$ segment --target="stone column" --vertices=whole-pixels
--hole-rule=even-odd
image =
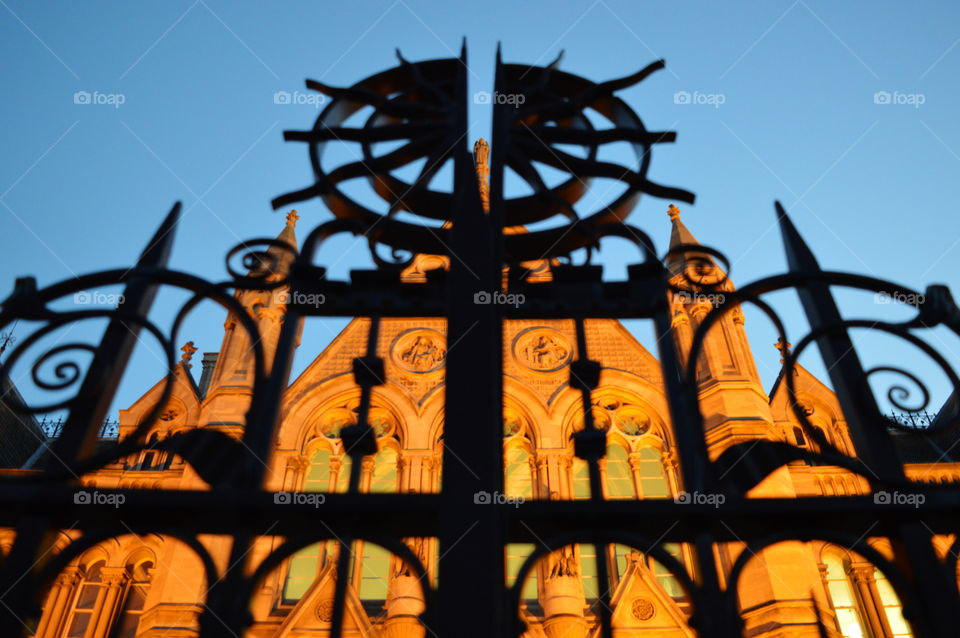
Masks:
[[[123,595],[127,579],[126,569],[120,567],[103,567],[101,571],[101,578],[104,586],[92,613],[91,621],[95,623],[93,632],[88,634],[89,638],[107,638],[117,618],[123,603]]]
[[[849,575],[854,584],[856,591],[856,595],[860,602],[867,622],[875,638],[885,638],[893,635],[886,618],[886,614],[881,604],[874,577],[874,564],[867,562],[859,562],[850,564]]]
[[[588,628],[584,615],[585,601],[575,547],[567,546],[550,555],[549,559],[551,566],[544,583],[542,599],[545,620],[543,626],[548,638],[585,638]]]
[[[62,626],[69,612],[69,605],[80,579],[79,567],[71,566],[62,571],[56,578],[53,586],[48,594],[47,601],[35,634],[36,638],[54,638],[62,634]]]

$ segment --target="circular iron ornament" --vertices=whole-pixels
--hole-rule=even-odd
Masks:
[[[647,621],[653,618],[656,612],[656,607],[651,601],[645,598],[635,598],[631,604],[631,614],[638,620],[643,621]]]
[[[515,358],[524,366],[532,370],[540,372],[555,372],[565,368],[572,358],[573,350],[572,346],[566,337],[557,330],[547,327],[532,327],[519,332],[513,340],[512,350]]]
[[[431,183],[448,163],[461,155],[468,133],[466,114],[469,102],[487,103],[509,122],[493,137],[495,170],[511,169],[534,191],[530,195],[502,198],[504,228],[543,222],[560,215],[568,221],[550,229],[504,236],[504,258],[508,263],[569,255],[573,251],[594,246],[601,235],[600,226],[625,220],[643,193],[690,203],[695,197],[687,191],[657,184],[647,179],[653,145],[676,141],[675,132],[649,131],[637,114],[613,93],[637,84],[665,66],[661,59],[634,74],[600,84],[557,69],[560,57],[547,67],[497,63],[497,82],[492,95],[513,97],[508,106],[484,92],[467,95],[465,50],[460,57],[410,63],[397,53],[399,65],[342,89],[308,79],[307,87],[331,98],[310,130],[284,132],[285,140],[307,143],[315,184],[275,198],[274,209],[318,196],[336,218],[354,220],[376,233],[369,236],[375,260],[387,264],[376,253],[376,243],[389,247],[393,264],[404,254],[449,255],[452,216],[456,194],[431,188]],[[623,188],[615,200],[583,215],[573,208],[596,178],[617,180]],[[359,145],[358,160],[328,167],[324,155],[330,142]],[[627,166],[597,159],[603,144],[630,143],[634,157]],[[364,180],[385,205],[376,211],[345,192],[345,184]],[[561,183],[549,187],[536,163],[552,167],[568,175]],[[396,172],[421,161],[423,165],[412,182],[398,176]],[[396,217],[401,212],[418,219],[419,224]],[[579,148],[582,154],[569,153],[570,147]],[[600,121],[606,126],[598,129],[593,122]]]
[[[437,330],[415,328],[401,333],[395,338],[391,347],[391,356],[394,363],[405,371],[417,374],[424,374],[437,371],[444,367],[447,352],[445,336]]]

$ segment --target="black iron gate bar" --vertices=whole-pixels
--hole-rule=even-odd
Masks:
[[[742,631],[736,600],[737,577],[752,553],[781,540],[824,539],[851,547],[878,566],[896,588],[916,635],[947,638],[960,623],[956,551],[942,563],[933,552],[931,538],[960,531],[960,488],[911,483],[893,450],[890,430],[899,426],[880,413],[847,330],[865,325],[840,316],[830,286],[849,286],[875,291],[913,292],[890,282],[822,270],[780,206],[778,211],[790,272],[743,287],[712,311],[697,330],[689,361],[681,361],[674,348],[667,296],[676,291],[648,236],[622,222],[643,193],[690,202],[687,192],[652,184],[645,178],[653,144],[674,140],[672,134],[650,132],[613,91],[635,84],[663,65],[657,62],[629,78],[598,84],[546,67],[497,64],[495,91],[525,95],[523,108],[495,103],[489,213],[484,213],[466,141],[466,52],[459,59],[407,62],[342,90],[308,82],[334,99],[310,131],[286,133],[288,139],[308,143],[316,184],[275,201],[276,206],[319,195],[337,218],[312,231],[285,278],[267,279],[282,243],[261,239],[246,265],[266,264],[259,276],[230,269],[231,281],[212,283],[166,268],[180,206],[169,214],[133,269],[91,275],[38,290],[32,280],[21,280],[0,311],[0,329],[21,318],[45,322],[35,335],[21,341],[0,368],[6,375],[28,347],[60,325],[105,316],[111,323],[98,347],[78,346],[95,355],[86,372],[43,386],[37,368],[68,347],[45,353],[33,364],[33,380],[50,391],[80,384],[75,398],[34,412],[64,408],[70,413],[53,450],[63,466],[52,465],[43,475],[0,479],[0,524],[17,528],[16,543],[0,569],[0,626],[4,635],[23,635],[38,615],[47,584],[74,556],[103,539],[132,532],[169,534],[189,544],[204,562],[211,585],[201,623],[202,636],[238,636],[251,620],[246,606],[260,579],[298,549],[323,538],[341,541],[339,573],[344,569],[352,538],[378,542],[424,575],[427,570],[401,539],[413,537],[440,538],[440,587],[425,586],[425,624],[439,636],[518,636],[523,628],[515,618],[523,577],[546,552],[574,543],[594,543],[602,576],[601,546],[622,542],[648,553],[670,569],[688,591],[694,611],[691,623],[702,637],[728,637]],[[216,432],[195,431],[165,441],[211,484],[211,491],[101,490],[126,496],[122,522],[112,507],[74,505],[75,478],[144,447],[143,435],[170,396],[177,333],[184,316],[202,299],[212,299],[236,315],[254,343],[255,385],[242,444]],[[570,384],[582,392],[586,427],[574,436],[575,454],[589,462],[592,499],[585,502],[530,502],[518,507],[473,505],[473,493],[502,491],[502,321],[518,318],[574,318],[578,335],[577,359],[571,364]],[[604,434],[591,421],[590,398],[599,381],[600,364],[587,353],[583,322],[590,317],[649,319],[663,338],[658,353],[678,445],[684,490],[729,495],[723,508],[656,501],[602,501],[598,468]],[[310,316],[371,316],[367,352],[354,361],[354,377],[363,394],[359,422],[341,434],[353,462],[349,493],[329,495],[323,509],[277,504],[262,490],[264,465],[258,460],[269,457],[301,317]],[[783,360],[796,417],[822,451],[816,454],[781,444],[736,448],[712,462],[707,454],[693,365],[704,334],[718,317],[744,302],[766,311],[786,342],[783,325],[760,295],[785,288],[799,291],[812,332]],[[450,348],[447,358],[444,478],[441,494],[360,494],[357,489],[360,459],[376,450],[367,417],[372,389],[385,381],[375,346],[380,317],[447,317]],[[113,452],[93,453],[93,444],[139,333],[146,329],[164,346],[171,372],[161,400],[145,423]],[[928,499],[923,509],[876,504],[871,496],[746,500],[743,493],[773,469],[797,457],[838,464],[867,477],[874,489],[904,486]],[[552,283],[510,282],[528,301],[519,308],[473,304],[475,290],[501,290],[502,264],[565,257],[611,236],[632,238],[643,257],[624,282],[605,282],[596,266],[558,266]],[[797,403],[790,374],[801,351],[816,342],[855,439],[859,462],[832,448],[810,424]],[[253,323],[229,291],[289,286],[292,295],[274,359],[268,366]],[[350,282],[332,282],[314,261],[324,239],[343,231],[367,238],[378,269],[352,273]],[[930,288],[914,322],[872,325],[916,343],[910,329],[943,325],[960,335],[960,312],[944,288]],[[431,272],[426,283],[398,286],[402,259],[394,264],[378,255],[377,244],[398,252],[453,255],[449,273]],[[125,285],[124,302],[115,310],[56,313],[47,304],[77,290],[112,284]],[[159,286],[177,286],[194,293],[167,335],[146,318]],[[572,208],[592,177],[618,177],[628,188],[613,204],[583,218]],[[391,206],[382,216],[342,194],[339,182],[367,176]],[[360,142],[364,160],[329,172],[322,167],[323,146],[331,140]],[[503,548],[511,542],[539,543],[511,590],[504,588]],[[229,569],[219,574],[196,535],[225,534],[234,539]],[[600,144],[628,140],[637,150],[637,167],[629,169],[596,160]],[[560,213],[572,218],[568,227],[505,237],[503,227],[531,223]],[[726,542],[748,545],[722,584],[712,549]],[[258,566],[245,559],[252,542],[261,535],[285,536],[287,541]],[[690,543],[697,558],[692,577],[661,548],[666,541]],[[502,174],[507,166],[529,181],[534,196],[505,199]],[[571,179],[549,189],[533,169],[533,160],[569,171]],[[455,175],[452,195],[428,190],[430,178],[451,159]],[[894,542],[893,562],[868,547],[861,534],[871,527]],[[389,172],[421,156],[429,159],[417,181],[407,185]],[[452,223],[452,228],[426,229],[395,218],[400,209]],[[85,534],[60,554],[50,554],[51,533],[69,527]],[[338,578],[331,635],[340,636],[346,578]],[[375,109],[362,130],[342,124],[365,105]],[[928,347],[924,350],[960,389],[960,381],[944,358]],[[589,108],[607,118],[614,128],[597,131],[583,112]],[[411,140],[396,151],[378,157],[374,144],[389,140]],[[297,305],[298,293],[326,295],[324,306]],[[585,159],[563,153],[554,144],[577,144],[587,149]],[[612,636],[609,612],[601,612],[602,635]],[[939,429],[956,426],[957,414],[946,414]],[[697,245],[696,255],[723,256]]]

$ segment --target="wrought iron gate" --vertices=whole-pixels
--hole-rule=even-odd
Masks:
[[[22,409],[35,413],[68,412],[52,451],[58,460],[41,474],[0,478],[0,525],[16,528],[16,541],[0,570],[0,626],[4,636],[23,635],[37,618],[45,590],[59,571],[80,552],[104,539],[129,532],[166,534],[187,543],[203,558],[211,586],[201,621],[202,636],[239,636],[250,622],[248,604],[261,578],[297,550],[322,538],[376,541],[407,562],[421,577],[426,570],[402,538],[439,538],[439,587],[426,586],[424,622],[433,636],[517,636],[524,630],[516,615],[522,582],[536,560],[570,543],[596,544],[598,577],[608,579],[601,548],[617,542],[640,549],[670,569],[686,590],[694,611],[690,622],[702,637],[741,635],[735,583],[751,553],[778,541],[821,539],[847,545],[880,567],[894,586],[917,635],[946,638],[960,626],[960,602],[956,578],[958,541],[945,561],[934,553],[932,537],[960,532],[960,489],[911,483],[893,444],[895,436],[930,436],[956,426],[959,408],[952,406],[927,428],[917,431],[881,414],[848,331],[863,328],[885,331],[908,341],[939,365],[956,389],[960,382],[947,360],[913,333],[942,325],[960,336],[960,312],[944,286],[931,286],[924,294],[875,278],[822,270],[780,204],[775,206],[790,270],[726,293],[696,331],[689,360],[681,361],[674,346],[668,295],[677,291],[663,262],[680,251],[724,262],[722,254],[704,246],[681,246],[661,256],[645,232],[624,222],[642,194],[690,202],[692,194],[647,179],[653,146],[675,140],[672,132],[651,131],[614,92],[638,83],[664,65],[657,61],[632,76],[598,84],[556,69],[496,62],[490,192],[480,193],[467,143],[466,51],[456,58],[400,64],[345,89],[306,83],[333,99],[310,130],[286,132],[286,139],[307,144],[316,182],[274,201],[274,207],[319,196],[336,218],[314,228],[298,253],[276,239],[245,242],[229,255],[244,254],[246,269],[231,269],[229,281],[212,282],[167,268],[180,210],[177,204],[164,220],[133,268],[95,273],[40,289],[31,278],[20,279],[0,311],[0,330],[21,319],[39,326],[4,360],[0,375],[7,375],[30,346],[60,326],[97,317],[110,322],[97,346],[65,343],[47,352],[32,365],[33,381],[46,390],[78,389],[67,401]],[[214,431],[195,430],[166,442],[210,483],[211,491],[116,490],[126,498],[122,524],[110,505],[77,507],[75,478],[144,448],[144,434],[170,396],[178,329],[186,313],[203,300],[212,300],[235,314],[254,345],[255,386],[241,442]],[[585,428],[574,435],[575,454],[589,463],[591,500],[475,506],[477,492],[502,492],[502,323],[505,318],[564,318],[576,321],[578,339],[568,383],[582,393]],[[354,359],[353,376],[362,393],[359,423],[340,432],[353,463],[348,494],[330,494],[322,509],[278,504],[263,488],[264,464],[271,451],[301,318],[311,316],[371,317],[367,349]],[[726,495],[724,507],[659,501],[604,501],[598,463],[605,453],[605,433],[592,421],[591,393],[599,384],[600,364],[587,349],[584,321],[595,317],[651,320],[661,338],[658,351],[686,492]],[[819,453],[765,440],[735,446],[715,460],[708,456],[694,370],[707,329],[743,303],[764,311],[786,341],[783,324],[761,295],[796,289],[812,329],[783,360],[796,416]],[[447,319],[446,404],[442,492],[435,494],[360,494],[360,459],[376,451],[374,432],[367,422],[373,388],[384,382],[384,364],[375,351],[380,321],[383,317],[442,317]],[[93,446],[139,334],[147,332],[163,344],[170,372],[162,399],[136,432],[105,453]],[[926,496],[925,507],[878,505],[872,496],[749,500],[744,493],[774,469],[799,457],[845,468],[866,478],[874,490],[903,489]],[[845,456],[812,427],[795,399],[791,372],[800,353],[814,343],[819,349],[853,435],[858,458]],[[830,289],[836,287],[915,294],[916,318],[902,324],[843,318]],[[253,322],[231,292],[289,287],[291,299],[274,358],[268,362]],[[366,239],[378,268],[353,272],[349,281],[328,280],[320,259],[323,241],[342,232]],[[572,264],[570,253],[592,250],[608,236],[632,241],[639,256],[626,281],[604,281],[599,266]],[[87,289],[122,284],[123,300],[116,309],[63,312],[51,307],[58,299]],[[159,288],[167,285],[193,294],[168,332],[146,318]],[[611,205],[580,215],[572,206],[587,191],[591,178],[615,178],[625,190]],[[433,271],[424,283],[399,285],[399,270],[417,253],[450,256],[449,272]],[[539,544],[512,588],[504,587],[504,546],[519,541]],[[366,177],[388,206],[386,213],[370,209],[340,190],[344,180]],[[218,570],[197,539],[198,534],[222,534],[233,538],[228,570]],[[328,171],[321,158],[330,143],[359,143],[359,160]],[[59,365],[54,382],[41,379],[40,369],[55,357],[72,351],[92,354],[90,366]],[[729,574],[719,575],[713,547],[728,541],[748,544]],[[629,142],[637,155],[634,167],[599,160],[598,149],[612,142]],[[255,538],[269,533],[288,540],[259,565],[246,559]],[[539,259],[559,260],[551,282],[527,282],[521,262]],[[873,523],[895,546],[893,562],[873,551],[860,534]],[[697,556],[692,576],[662,548],[665,542],[689,543]],[[511,199],[504,195],[504,172],[508,166],[528,182],[535,194]],[[61,553],[50,553],[51,532],[72,526],[85,535]],[[503,228],[539,222],[560,215],[570,218],[566,226],[505,236]],[[331,635],[341,635],[347,578],[337,578]],[[504,292],[524,294],[523,305],[476,304],[474,294]],[[453,192],[431,191],[429,182],[448,161],[455,167]],[[568,172],[569,180],[547,187],[534,161]],[[390,172],[423,157],[427,163],[411,184]],[[280,280],[266,277],[276,259],[292,259],[289,276]],[[613,636],[608,598],[599,605],[603,637]],[[697,277],[694,268],[686,283],[706,292],[724,283]],[[351,116],[368,108],[371,112],[361,127],[345,126]],[[402,141],[398,149],[378,156],[377,143]],[[297,302],[311,293],[326,296],[323,306]],[[338,573],[346,574],[349,551],[340,551]],[[430,220],[429,225],[403,221],[412,214]],[[605,120],[609,127],[598,129],[588,111]],[[580,156],[563,150],[563,144],[582,148]]]

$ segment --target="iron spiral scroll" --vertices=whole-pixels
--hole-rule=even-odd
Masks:
[[[540,67],[497,62],[494,92],[524,97],[513,104],[495,104],[488,214],[467,151],[466,51],[460,57],[413,63],[406,61],[344,89],[307,82],[332,99],[310,130],[284,133],[287,140],[307,144],[315,183],[273,200],[274,208],[318,196],[334,217],[314,227],[299,250],[271,238],[245,242],[228,252],[227,279],[212,282],[168,267],[180,206],[170,211],[132,268],[94,273],[41,288],[32,279],[20,279],[0,309],[0,332],[22,320],[34,329],[0,362],[0,376],[13,377],[47,335],[76,322],[105,319],[108,325],[99,344],[59,344],[35,356],[28,375],[39,391],[74,393],[43,405],[11,405],[24,414],[67,413],[61,436],[50,445],[58,461],[40,472],[0,476],[0,525],[17,528],[16,541],[0,566],[1,635],[26,635],[21,620],[36,621],[49,584],[69,561],[99,542],[123,534],[163,534],[180,540],[199,557],[210,589],[199,620],[202,636],[239,636],[251,622],[249,605],[266,575],[302,548],[321,540],[339,544],[338,571],[346,574],[351,543],[361,539],[387,548],[423,586],[423,623],[442,636],[519,636],[525,627],[516,617],[522,584],[503,588],[503,547],[508,543],[541,543],[519,571],[528,574],[536,561],[575,542],[596,545],[598,578],[606,578],[603,548],[620,543],[655,558],[675,576],[692,603],[691,624],[700,636],[726,638],[742,631],[736,582],[755,552],[780,541],[821,539],[851,547],[882,570],[899,594],[917,635],[944,638],[960,623],[955,561],[934,556],[931,538],[960,532],[960,489],[911,481],[893,451],[892,436],[930,437],[957,430],[959,406],[946,407],[930,429],[908,429],[882,415],[869,383],[873,373],[897,371],[923,398],[910,404],[906,385],[890,388],[890,402],[907,414],[929,409],[929,393],[918,375],[896,366],[864,370],[848,332],[871,328],[903,339],[933,361],[960,397],[960,380],[947,358],[916,335],[940,326],[960,337],[960,312],[945,286],[932,286],[923,294],[877,278],[823,270],[779,203],[777,210],[789,271],[733,289],[728,259],[710,246],[679,246],[662,254],[646,232],[625,222],[643,194],[688,203],[692,194],[647,179],[653,146],[675,140],[674,133],[651,131],[615,92],[637,84],[664,65],[658,61],[625,78],[597,83],[558,70],[559,61]],[[577,355],[569,364],[569,386],[581,393],[585,427],[572,435],[575,454],[590,467],[590,501],[537,501],[518,508],[472,507],[470,494],[502,486],[500,362],[502,321],[509,318],[567,318],[577,325]],[[650,319],[661,336],[658,352],[685,490],[726,495],[724,510],[663,501],[611,502],[603,497],[599,471],[606,434],[592,416],[592,394],[599,384],[601,364],[587,348],[585,322],[589,317]],[[353,460],[348,493],[330,494],[323,510],[277,505],[259,458],[269,460],[303,316],[369,316],[368,343],[352,364],[361,397],[358,422],[339,433]],[[447,416],[458,425],[444,433],[445,444],[468,456],[465,463],[444,458],[444,484],[439,494],[365,495],[358,488],[362,459],[376,452],[376,433],[368,423],[373,389],[385,383],[384,363],[376,351],[382,317],[447,317],[452,348],[447,363]],[[799,293],[811,330],[784,354],[783,374],[797,419],[816,451],[785,441],[751,440],[713,459],[707,454],[696,369],[711,328],[746,304],[760,309],[787,343],[786,325],[763,296],[786,290]],[[252,345],[253,395],[241,439],[201,428],[152,444],[145,439],[172,393],[181,325],[201,301],[212,301],[236,317]],[[210,486],[209,491],[105,490],[128,499],[123,514],[72,503],[75,488],[91,473],[146,449],[156,444],[184,458]],[[868,496],[813,499],[747,499],[747,492],[783,465],[798,461],[842,467],[867,478],[872,490],[909,489],[927,498],[924,512],[878,507]],[[97,451],[93,444],[140,334],[160,344],[168,371],[157,403],[142,422],[113,449]],[[821,351],[860,454],[854,457],[834,447],[809,421],[793,384],[798,357],[813,344]],[[332,303],[308,307],[292,293],[272,364],[268,365],[256,323],[237,299],[238,290],[281,290],[326,293]],[[509,286],[529,299],[522,307],[474,306],[471,297],[477,286],[502,287],[503,267],[530,260],[565,258],[585,248],[590,259],[583,266],[557,265],[549,283],[510,278]],[[833,287],[914,293],[916,316],[900,323],[844,317],[833,299]],[[325,240],[345,232],[368,240],[377,269],[352,272],[349,281],[332,281],[319,262]],[[724,293],[701,318],[685,361],[675,349],[670,298],[691,291]],[[630,240],[641,256],[624,281],[607,281],[591,261],[602,238]],[[398,272],[415,254],[450,255],[450,271],[400,289]],[[108,286],[123,288],[123,300],[116,307],[63,311],[57,301]],[[168,330],[147,318],[158,290],[170,287],[190,293]],[[597,178],[618,179],[624,189],[603,208],[582,213],[577,206]],[[435,537],[444,549],[439,586],[433,586],[423,559],[407,541]],[[327,144],[359,144],[359,159],[331,169],[322,162]],[[329,622],[333,637],[343,632],[347,578],[337,578]],[[711,553],[718,543],[742,543],[747,548],[722,578]],[[229,568],[215,562],[199,538],[208,533],[232,538]],[[893,561],[873,550],[860,533],[874,521],[895,544]],[[637,161],[627,167],[598,159],[602,145],[630,142]],[[366,180],[383,204],[378,210],[361,203],[341,187],[350,180]],[[48,561],[46,536],[73,525],[83,533]],[[247,558],[255,537],[282,536],[285,540],[251,566]],[[665,550],[666,543],[688,543],[697,557],[692,574]],[[527,183],[533,194],[508,198],[503,187],[507,167]],[[458,535],[476,519],[485,533],[477,547],[458,546]],[[608,591],[597,613],[601,636],[613,636]],[[449,192],[430,187],[446,164],[453,164],[454,186]],[[556,167],[570,176],[550,187],[536,165]],[[503,229],[554,221],[557,225],[528,233],[506,234]],[[394,174],[417,160],[425,164],[412,182]],[[476,573],[493,573],[490,586],[476,586]],[[678,256],[691,266],[677,273],[669,265]],[[367,110],[362,126],[347,126],[352,116]],[[582,148],[581,156],[563,151],[568,145]],[[595,114],[612,127],[598,130]],[[88,364],[64,356],[84,353]],[[383,154],[377,144],[400,144]]]

